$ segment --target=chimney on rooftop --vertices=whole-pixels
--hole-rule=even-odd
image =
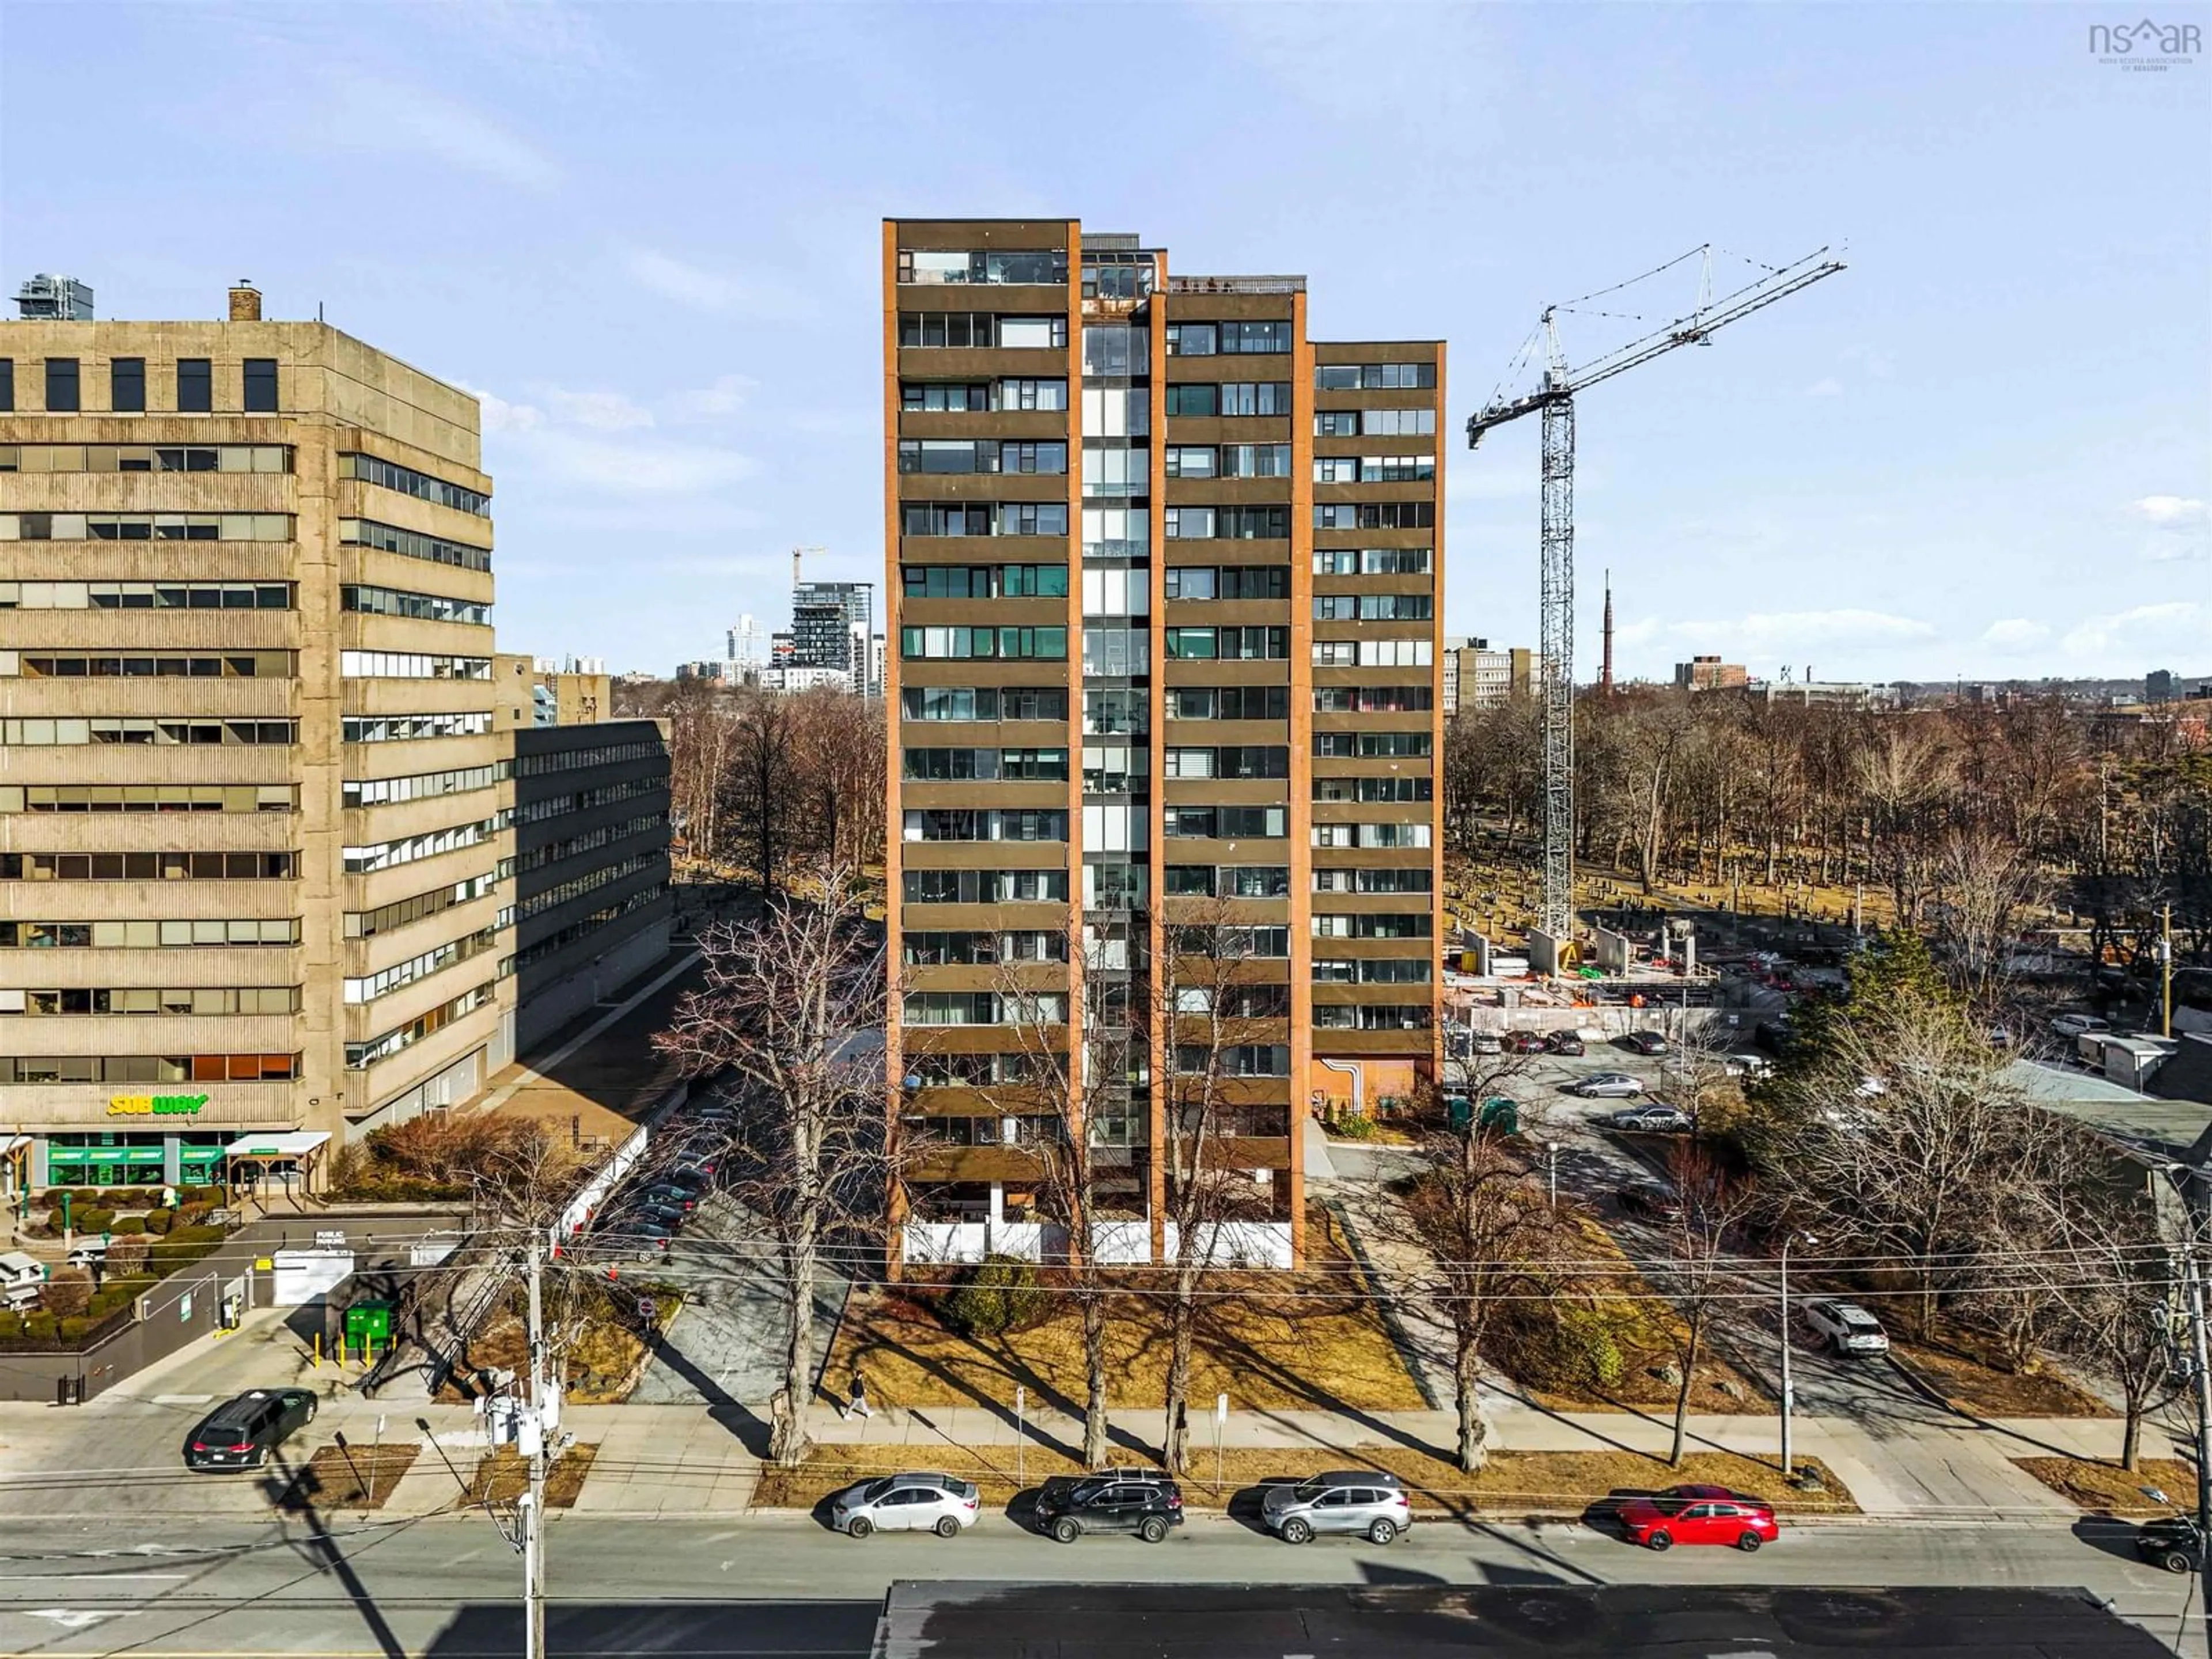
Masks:
[[[242,278],[228,290],[228,318],[231,322],[258,321],[262,319],[261,292],[251,284],[250,279]]]

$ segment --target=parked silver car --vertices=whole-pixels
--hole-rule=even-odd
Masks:
[[[1412,1518],[1407,1494],[1399,1476],[1371,1470],[1325,1472],[1297,1483],[1267,1486],[1262,1498],[1262,1519],[1267,1528],[1291,1544],[1302,1544],[1321,1533],[1360,1534],[1376,1544],[1388,1544],[1410,1526]]]
[[[1590,1074],[1565,1085],[1566,1091],[1583,1097],[1593,1098],[1632,1098],[1641,1095],[1645,1089],[1643,1081],[1632,1074],[1616,1072],[1601,1072]]]
[[[979,1509],[979,1490],[975,1485],[939,1473],[904,1473],[863,1481],[836,1494],[831,1502],[830,1522],[834,1529],[854,1538],[866,1538],[875,1531],[929,1530],[950,1539],[976,1521]]]

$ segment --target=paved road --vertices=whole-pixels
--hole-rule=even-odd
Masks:
[[[723,1196],[711,1197],[651,1274],[684,1285],[686,1298],[631,1399],[640,1404],[763,1405],[782,1386],[783,1321],[780,1287],[782,1279],[763,1228]],[[825,1269],[818,1276],[815,1294],[815,1353],[817,1368],[833,1338],[848,1286],[842,1278]],[[831,1378],[833,1390],[845,1379]]]
[[[1881,1528],[1861,1524],[1802,1527],[1754,1559],[1714,1548],[1652,1555],[1578,1527],[1423,1525],[1386,1551],[1357,1541],[1322,1540],[1295,1552],[1234,1520],[1201,1516],[1160,1546],[1099,1538],[1062,1547],[994,1516],[959,1540],[886,1536],[854,1544],[801,1519],[763,1519],[721,1528],[674,1521],[648,1526],[562,1516],[549,1529],[550,1646],[556,1654],[865,1655],[883,1594],[894,1578],[1113,1583],[1857,1584],[2081,1587],[2170,1643],[2182,1621],[2187,1582],[2136,1564],[2114,1528]],[[143,1524],[0,1523],[0,1659],[31,1655],[289,1656],[372,1659],[513,1653],[519,1560],[488,1519],[476,1516],[343,1528],[332,1534],[211,1522],[184,1534]],[[2178,1651],[2203,1656],[2201,1626]]]

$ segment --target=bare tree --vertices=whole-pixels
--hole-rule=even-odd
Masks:
[[[2046,898],[2049,886],[2033,855],[1988,827],[1960,827],[1946,834],[1936,854],[1936,881],[1941,897],[1935,906],[1936,935],[1954,984],[1977,1011],[1990,1012],[2002,992],[2021,916]]]
[[[2003,1061],[1951,1004],[1901,994],[1857,1016],[1846,1011],[1826,1022],[1816,1055],[1787,1068],[1762,1097],[1762,1115],[1746,1128],[1772,1196],[1797,1224],[1906,1264],[1920,1282],[1919,1324],[1929,1329],[1946,1273],[1963,1270],[1987,1241],[1993,1200],[2030,1136],[2025,1104],[2000,1075]]]
[[[778,1462],[794,1463],[805,1455],[804,1413],[813,1368],[813,1303],[822,1249],[840,1231],[871,1228],[879,1220],[886,1183],[895,1173],[880,1062],[856,1040],[882,1024],[885,975],[880,945],[872,941],[853,871],[828,866],[816,872],[818,901],[775,893],[760,919],[742,924],[719,924],[701,939],[705,984],[683,996],[655,1046],[680,1058],[689,1076],[708,1079],[734,1109],[729,1189],[765,1226],[778,1258],[784,1328],[784,1394],[790,1410],[778,1413],[771,1450]]]
[[[1646,1274],[1673,1304],[1675,1317],[1670,1325],[1679,1375],[1668,1462],[1679,1468],[1686,1450],[1686,1419],[1696,1374],[1711,1328],[1723,1308],[1732,1281],[1725,1244],[1750,1212],[1748,1189],[1705,1149],[1686,1145],[1676,1147],[1668,1164],[1678,1208],[1668,1228],[1667,1258],[1645,1267]]]
[[[1267,970],[1257,946],[1261,930],[1239,921],[1232,902],[1217,899],[1170,903],[1166,916],[1166,956],[1150,981],[1166,1042],[1166,1075],[1155,1084],[1165,1117],[1163,1218],[1172,1232],[1167,1249],[1170,1357],[1165,1382],[1164,1462],[1173,1471],[1188,1471],[1190,1443],[1188,1411],[1200,1294],[1207,1273],[1237,1256],[1238,1225],[1268,1215],[1268,1194],[1239,1162],[1236,1142],[1258,1130],[1272,1135],[1287,1134],[1287,1107],[1249,1103],[1268,1078],[1288,1075],[1287,986],[1260,977]]]
[[[2123,1403],[2122,1468],[2132,1473],[2138,1466],[2142,1423],[2174,1392],[2174,1353],[2179,1320],[2176,1265],[2184,1249],[2179,1200],[2162,1206],[2141,1168],[2075,1125],[2053,1130],[2060,1154],[2047,1164],[2041,1179],[2023,1184],[2023,1196],[2040,1209],[2051,1244],[2035,1260],[2046,1304],[2055,1311],[2058,1342],[2111,1378]]]
[[[731,736],[731,759],[722,787],[737,837],[743,841],[763,897],[777,886],[789,857],[793,815],[795,810],[793,743],[797,720],[789,698],[774,693],[751,692],[741,698]]]
[[[1483,1125],[1478,1119],[1456,1130],[1438,1127],[1426,1135],[1420,1145],[1419,1170],[1406,1187],[1403,1203],[1383,1224],[1414,1263],[1405,1294],[1440,1305],[1449,1322],[1452,1344],[1457,1462],[1465,1473],[1480,1473],[1488,1456],[1491,1432],[1480,1389],[1481,1358],[1504,1297],[1541,1290],[1537,1267],[1559,1237],[1559,1219],[1530,1164],[1530,1141]],[[1468,1080],[1474,1104],[1499,1087],[1517,1066],[1508,1062]]]
[[[1075,963],[1074,992],[1085,1002],[1085,1052],[1072,1055],[1066,1020],[1048,1019],[1024,969],[1002,968],[1000,997],[1018,1017],[1012,1026],[1014,1073],[979,1079],[983,1094],[1002,1117],[1028,1126],[1018,1141],[1036,1159],[1042,1211],[1061,1237],[1061,1265],[1080,1319],[1085,1368],[1084,1465],[1093,1469],[1104,1466],[1109,1443],[1108,1332],[1111,1285],[1099,1256],[1098,1226],[1106,1215],[1100,1172],[1111,1155],[1103,1127],[1125,1100],[1131,1076],[1140,1075],[1145,1058],[1145,1034],[1107,1016],[1098,946],[1085,950],[1080,934],[1072,928],[1064,936],[1063,953]],[[908,1033],[908,1053],[914,1054],[919,1033]]]

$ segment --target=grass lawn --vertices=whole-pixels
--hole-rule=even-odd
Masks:
[[[332,1443],[319,1448],[278,1500],[279,1507],[289,1511],[381,1509],[422,1449],[417,1442],[384,1442],[380,1446]]]
[[[2196,1476],[2192,1466],[2171,1459],[2142,1459],[2135,1474],[2127,1473],[2114,1463],[2058,1456],[2015,1458],[2016,1465],[2091,1513],[2118,1516],[2147,1517],[2167,1514],[2194,1502]],[[2142,1487],[2159,1488],[2173,1502],[2160,1504],[2144,1494]]]
[[[1402,1365],[1331,1217],[1317,1207],[1309,1209],[1307,1238],[1311,1271],[1297,1273],[1218,1273],[1208,1278],[1212,1297],[1200,1308],[1191,1393],[1194,1403],[1225,1392],[1237,1407],[1420,1409],[1425,1403]],[[823,1373],[826,1396],[841,1400],[856,1368],[866,1376],[871,1401],[878,1406],[1012,1404],[1017,1385],[1025,1387],[1036,1405],[1080,1413],[1085,1385],[1079,1315],[1064,1304],[1036,1325],[996,1337],[971,1337],[952,1330],[938,1316],[945,1288],[908,1285],[852,1295]],[[1109,1302],[1107,1338],[1113,1403],[1158,1407],[1164,1398],[1170,1339],[1167,1301],[1158,1295],[1120,1295]],[[1156,1289],[1163,1280],[1157,1272],[1133,1271],[1115,1281],[1132,1289]]]
[[[1976,1415],[1991,1418],[2101,1418],[2114,1415],[2113,1409],[2056,1370],[2043,1368],[2031,1373],[2011,1373],[1995,1364],[1984,1340],[1975,1332],[1938,1322],[1932,1337],[1925,1341],[1902,1340],[1893,1335],[1893,1352],[1954,1405]]]
[[[1214,1460],[1210,1449],[1196,1457],[1192,1474],[1180,1484],[1194,1507],[1218,1508],[1269,1479],[1301,1478],[1328,1468],[1370,1468],[1394,1472],[1407,1480],[1417,1509],[1430,1515],[1579,1514],[1597,1500],[1690,1482],[1720,1484],[1771,1500],[1784,1516],[1856,1513],[1847,1490],[1823,1468],[1824,1490],[1801,1493],[1784,1487],[1773,1465],[1725,1452],[1688,1454],[1680,1468],[1669,1468],[1662,1459],[1606,1449],[1493,1453],[1480,1475],[1468,1477],[1449,1459],[1402,1447],[1369,1447],[1346,1452],[1234,1448],[1223,1455],[1223,1485],[1214,1485]],[[928,1468],[976,1482],[987,1506],[1003,1509],[1048,1477],[1084,1472],[1069,1460],[1033,1444],[1024,1452],[1023,1483],[1017,1483],[1013,1447],[946,1448],[934,1455],[915,1447],[817,1446],[806,1462],[791,1468],[763,1468],[756,1507],[810,1509],[829,1494],[871,1475]],[[1150,1467],[1134,1459],[1121,1459],[1130,1467]]]
[[[1561,1301],[1584,1308],[1607,1332],[1620,1361],[1618,1380],[1608,1382],[1589,1370],[1580,1373],[1553,1363],[1535,1364],[1510,1325],[1496,1331],[1486,1354],[1535,1403],[1553,1410],[1628,1411],[1672,1415],[1679,1385],[1655,1375],[1660,1367],[1674,1364],[1680,1322],[1671,1305],[1660,1299],[1601,1225],[1584,1217],[1567,1246],[1603,1272],[1571,1276],[1561,1282]],[[1726,1323],[1726,1308],[1710,1316],[1688,1402],[1692,1414],[1771,1415],[1777,1408],[1760,1387],[1714,1352],[1713,1334]],[[1534,1304],[1539,1318],[1551,1319],[1559,1303]]]
[[[528,1489],[529,1462],[510,1448],[503,1448],[480,1460],[466,1495],[458,1501],[461,1507],[474,1507],[488,1502],[497,1504],[512,1503]],[[573,1507],[596,1456],[597,1444],[577,1443],[561,1454],[548,1468],[544,1498],[549,1508]]]

